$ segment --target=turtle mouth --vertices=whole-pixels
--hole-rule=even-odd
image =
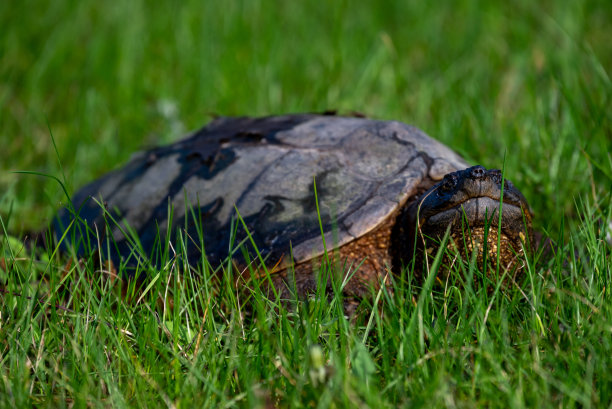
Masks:
[[[513,269],[522,265],[519,255],[524,253],[525,245],[529,246],[531,241],[530,233],[528,225],[529,221],[526,217],[522,207],[517,205],[498,200],[485,196],[469,198],[460,203],[437,212],[422,220],[419,229],[423,235],[426,249],[435,248],[446,234],[450,236],[446,247],[451,255],[458,251],[464,260],[469,260],[475,251],[477,264],[484,267],[485,260],[494,263],[505,269]],[[452,261],[448,260],[449,266]]]
[[[454,230],[466,225],[471,228],[480,227],[491,227],[497,229],[500,227],[500,210],[501,212],[501,231],[508,236],[513,237],[519,232],[524,232],[525,219],[525,215],[521,206],[515,204],[497,200],[486,196],[470,198],[462,202],[441,210],[422,219],[420,225],[437,230],[445,231],[448,226],[452,225]]]

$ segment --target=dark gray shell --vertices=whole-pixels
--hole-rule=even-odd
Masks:
[[[81,189],[73,198],[75,208],[92,229],[101,232],[104,225],[101,208],[91,197],[97,198],[123,226],[127,223],[137,234],[146,253],[152,251],[159,230],[165,238],[169,204],[173,209],[173,235],[179,229],[190,236],[188,252],[190,262],[197,263],[201,258],[200,241],[193,222],[193,215],[201,215],[205,252],[213,266],[224,260],[229,253],[232,225],[236,224],[236,207],[247,224],[261,252],[274,263],[292,251],[294,261],[300,262],[322,254],[323,248],[313,186],[315,181],[323,227],[328,248],[340,246],[366,234],[383,222],[412,196],[420,182],[427,176],[434,180],[440,180],[446,173],[468,167],[467,163],[448,148],[414,127],[398,122],[319,115],[289,115],[263,118],[220,118],[179,142],[135,155],[124,167],[108,174]],[[129,248],[120,229],[114,225],[112,236],[122,257],[131,258]],[[56,224],[57,232],[71,220],[69,213],[63,209]],[[235,236],[238,241],[246,237],[239,222]],[[98,242],[94,234],[90,232],[89,241]],[[85,236],[77,234],[77,241]],[[117,254],[113,244],[111,253]]]

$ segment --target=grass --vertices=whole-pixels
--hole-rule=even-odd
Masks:
[[[612,332],[610,248],[605,239],[610,218],[612,185],[611,68],[612,5],[605,1],[514,2],[510,4],[463,1],[453,3],[393,2],[378,6],[346,2],[251,2],[157,2],[30,1],[0,2],[0,143],[2,147],[0,181],[0,255],[0,406],[172,406],[249,407],[277,404],[286,407],[443,407],[607,407],[612,400]],[[463,274],[486,280],[469,265],[442,286],[395,277],[395,294],[380,294],[380,313],[365,314],[355,323],[343,319],[336,298],[319,297],[285,309],[255,290],[253,316],[241,314],[245,306],[228,279],[222,286],[209,283],[211,265],[193,277],[183,265],[167,262],[162,269],[148,271],[151,285],[140,300],[121,297],[119,283],[106,277],[95,262],[50,250],[33,252],[23,248],[22,236],[44,227],[67,198],[56,180],[11,171],[34,171],[58,177],[70,192],[126,161],[135,150],[172,141],[207,122],[211,114],[252,115],[328,109],[357,110],[373,117],[411,122],[456,150],[473,163],[505,168],[507,177],[524,192],[535,212],[536,227],[561,245],[552,259],[530,260],[525,281],[502,295],[474,285]]]

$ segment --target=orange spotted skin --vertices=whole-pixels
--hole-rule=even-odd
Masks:
[[[372,232],[335,250],[331,249],[327,255],[334,268],[330,269],[335,273],[351,274],[351,278],[346,284],[343,291],[344,296],[348,298],[362,298],[371,294],[380,288],[381,283],[386,283],[390,281],[387,276],[392,273],[391,232],[395,223],[395,216],[392,216]],[[325,256],[320,257],[298,264],[291,268],[284,269],[271,275],[272,280],[282,299],[295,299],[295,291],[300,296],[316,293],[317,281],[316,273],[325,262]],[[344,276],[333,277],[337,283],[342,283]],[[331,291],[331,283],[327,283],[328,291]]]

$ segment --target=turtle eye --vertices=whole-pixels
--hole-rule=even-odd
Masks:
[[[501,185],[502,179],[502,175],[501,171],[497,170],[490,172],[490,174],[492,179],[496,184]],[[513,187],[512,183],[507,179],[504,179],[504,189],[508,189],[512,187]]]
[[[457,183],[457,176],[453,173],[446,175],[441,183],[440,190],[443,192],[448,192],[452,190],[456,187]]]
[[[501,171],[497,170],[494,170],[490,172],[490,176],[495,183],[500,184],[501,184],[502,179],[502,175]]]

